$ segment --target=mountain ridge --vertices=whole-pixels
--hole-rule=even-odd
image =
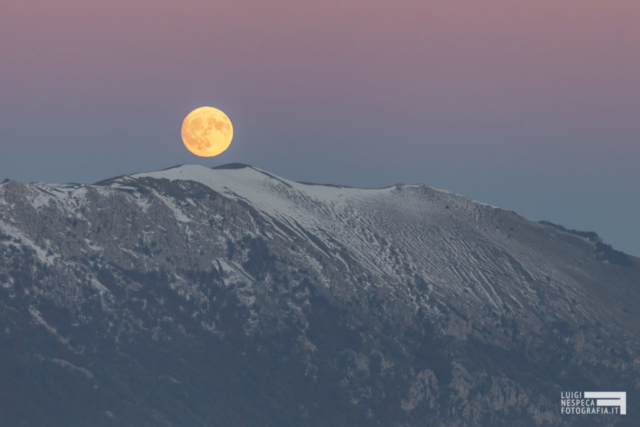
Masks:
[[[157,173],[180,168],[186,166],[200,167],[207,168],[214,170],[228,170],[251,169],[267,175],[275,179],[281,180],[284,179],[249,164],[235,162],[211,167],[202,166],[193,164],[179,164],[151,172],[139,172],[120,175],[98,181],[92,184],[68,183],[64,183],[67,185],[87,185],[106,186],[115,180],[138,175],[142,175],[150,173]],[[319,183],[303,181],[290,181],[295,183],[312,186],[359,189],[362,190],[379,190],[402,186],[424,186],[435,190],[453,194],[460,197],[466,198],[476,203],[493,207],[499,209],[505,210],[504,208],[490,205],[463,195],[446,190],[434,188],[422,183],[410,184],[398,183],[382,187],[355,187],[346,185],[326,183]],[[594,231],[586,231],[569,229],[561,225],[545,220],[538,221],[538,223],[551,226],[571,234],[577,235],[591,239],[591,237],[602,242],[602,238]],[[634,259],[639,258],[632,255],[616,250],[616,251]],[[6,177],[0,184],[1,185],[13,181]],[[44,182],[30,182],[30,184],[48,184]],[[509,211],[516,214],[514,211]]]
[[[528,220],[514,213],[421,184],[370,189],[297,183],[244,164],[214,169],[186,164],[159,171],[122,175],[91,185],[6,182],[0,186],[0,322],[1,382],[21,384],[15,395],[0,396],[13,404],[0,409],[0,423],[10,425],[344,425],[450,426],[602,425],[632,425],[640,370],[640,275],[636,258],[628,266],[611,262],[598,237]],[[559,391],[625,389],[629,394],[629,416],[562,416],[559,410]],[[46,389],[58,406],[46,403]]]
[[[399,183],[387,186],[371,188],[369,187],[356,187],[337,184],[317,183],[302,181],[287,181],[304,185],[325,187],[344,188],[364,190],[381,190],[406,186],[423,186],[433,190],[451,194],[460,197],[465,198],[473,202],[498,209],[505,210],[504,208],[491,205],[475,200],[463,195],[446,190],[434,188],[423,183],[409,184]],[[257,171],[282,182],[283,178],[279,177],[254,166],[243,163],[230,163],[209,168],[213,170],[230,170],[251,169]],[[550,222],[545,220],[537,221],[541,224],[552,226],[568,233],[588,238],[604,244],[601,237],[594,231],[583,231],[568,229],[561,225]],[[145,172],[122,175],[100,181],[92,185],[103,185],[117,179],[139,175],[144,175]],[[200,167],[199,165],[178,164],[155,172],[147,172],[150,173],[157,173],[170,170],[178,169],[182,167]],[[638,258],[620,251],[614,250],[617,253],[622,254],[627,257]],[[633,264],[622,260],[624,266]],[[517,215],[517,212],[509,211]],[[205,166],[200,166],[206,168]]]

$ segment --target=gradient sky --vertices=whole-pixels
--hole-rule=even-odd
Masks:
[[[153,1],[24,0],[3,3],[0,15],[0,176],[22,181],[93,182],[119,174],[155,170],[182,163],[197,163],[212,166],[230,162],[249,163],[290,179],[372,187],[421,182],[511,210],[534,220],[551,220],[571,228],[594,230],[617,248],[640,256],[640,1],[636,0],[473,0],[345,0],[301,1],[297,0]],[[189,111],[204,104],[223,109],[234,123],[235,137],[229,150],[214,159],[200,159],[190,154],[180,142],[180,122]]]

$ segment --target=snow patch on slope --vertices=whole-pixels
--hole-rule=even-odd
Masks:
[[[47,255],[47,252],[42,248],[35,244],[32,240],[19,230],[12,226],[3,222],[0,222],[0,230],[14,239],[18,242],[10,241],[4,241],[3,244],[8,245],[12,245],[19,248],[22,244],[33,250],[40,261],[48,265],[53,265],[54,261],[59,255]]]

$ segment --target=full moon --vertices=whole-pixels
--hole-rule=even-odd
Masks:
[[[205,106],[194,110],[186,116],[183,122],[181,130],[181,134],[184,145],[190,152],[197,156],[204,157],[211,157],[219,155],[229,147],[233,137],[233,128],[230,120],[225,113],[218,109]]]

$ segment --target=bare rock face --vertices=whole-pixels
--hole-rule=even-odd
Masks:
[[[152,173],[123,176],[92,185],[75,185],[4,182],[0,191],[0,425],[23,426],[479,426],[606,426],[637,425],[637,393],[640,386],[640,261],[604,245],[597,235],[529,221],[513,213],[422,185],[400,185],[374,190],[296,183],[246,165],[237,164],[213,170],[198,166],[183,166]],[[628,391],[628,415],[561,415],[560,391]]]

